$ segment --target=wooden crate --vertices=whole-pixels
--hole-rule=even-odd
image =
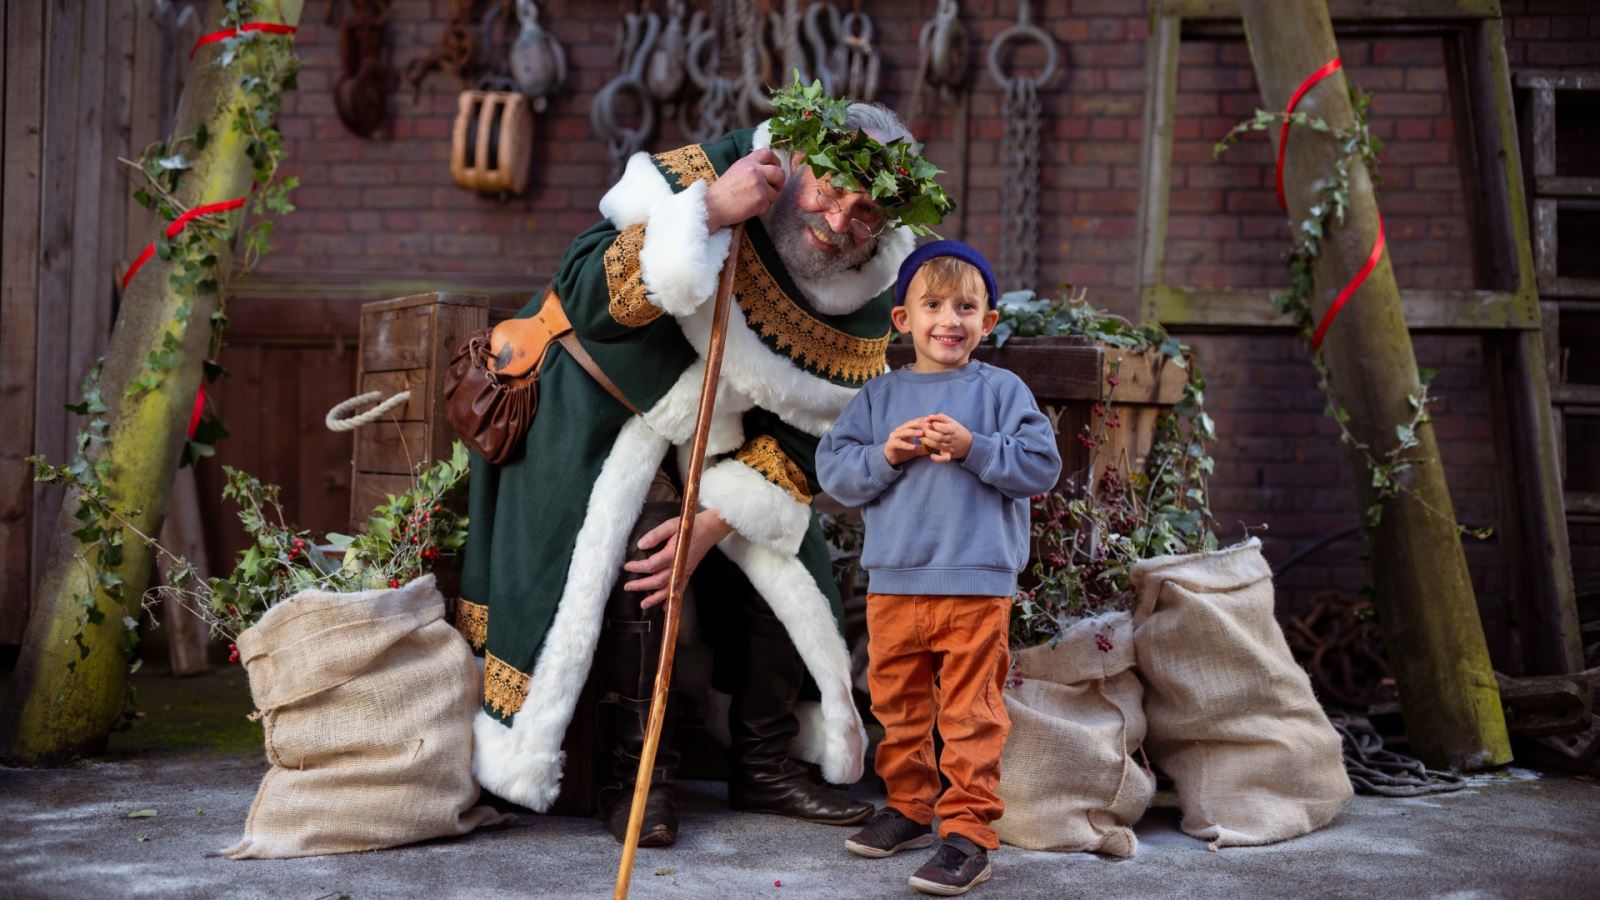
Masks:
[[[354,529],[386,495],[405,492],[411,485],[411,474],[417,465],[448,457],[455,436],[443,411],[443,379],[452,355],[468,335],[509,314],[503,310],[492,310],[486,297],[435,292],[363,304],[361,308],[356,393],[380,391],[387,397],[403,390],[412,392],[409,400],[383,419],[356,430],[352,467],[350,521]]]
[[[1188,373],[1158,351],[1141,354],[1079,338],[1014,338],[999,349],[982,344],[972,353],[974,358],[1015,373],[1027,384],[1043,411],[1056,418],[1058,447],[1064,464],[1058,488],[1088,465],[1089,452],[1076,438],[1087,427],[1099,427],[1093,410],[1098,403],[1103,413],[1116,411],[1122,426],[1107,431],[1108,448],[1101,461],[1118,460],[1126,471],[1142,471],[1153,444],[1155,426],[1160,413],[1181,401]],[[894,368],[914,362],[914,348],[906,341],[888,347],[888,361]]]

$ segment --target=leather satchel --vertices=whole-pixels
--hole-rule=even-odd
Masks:
[[[559,343],[604,389],[633,413],[639,413],[581,345],[553,290],[533,317],[508,319],[493,327],[474,332],[458,349],[446,371],[443,388],[446,415],[459,437],[491,463],[501,464],[511,457],[530,427],[538,405],[538,381],[551,346]]]

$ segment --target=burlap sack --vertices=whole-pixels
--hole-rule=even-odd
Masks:
[[[341,594],[307,590],[269,610],[258,623],[240,635],[237,644],[265,730],[265,749],[270,766],[249,812],[243,841],[221,852],[233,859],[293,857],[376,849],[465,832],[504,818],[489,807],[474,807],[479,793],[470,771],[478,676],[473,656],[459,633],[444,620],[444,603],[430,574],[396,589]]]
[[[1016,653],[1022,684],[1006,689],[1004,699],[1013,725],[1003,752],[999,790],[1006,812],[994,825],[1003,841],[1023,848],[1097,852],[1117,857],[1133,856],[1138,844],[1131,826],[1141,817],[1155,793],[1154,777],[1132,756],[1145,735],[1146,721],[1141,705],[1143,689],[1133,670],[1135,659],[1132,620],[1121,611],[1081,622],[1066,631],[1055,646],[1037,646]]]
[[[1139,672],[1146,685],[1145,710],[1149,724],[1145,746],[1154,763],[1174,779],[1183,814],[1181,826],[1186,833],[1210,841],[1212,848],[1272,843],[1310,832],[1331,821],[1354,794],[1342,762],[1341,741],[1314,696],[1308,676],[1294,661],[1273,613],[1274,599],[1270,568],[1260,553],[1259,539],[1216,552],[1154,558],[1137,563],[1131,572],[1137,594],[1134,641]]]

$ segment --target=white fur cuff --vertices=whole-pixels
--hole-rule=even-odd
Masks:
[[[640,151],[630,158],[623,175],[608,191],[599,203],[599,210],[619,232],[628,227],[646,222],[656,205],[671,198],[674,191],[659,171],[648,153]]]
[[[712,235],[707,232],[706,183],[701,181],[658,203],[651,209],[646,227],[644,245],[640,252],[641,277],[646,287],[648,300],[675,317],[691,314],[715,293],[722,263],[729,251],[731,232],[725,228]]]
[[[740,535],[752,542],[792,556],[797,551],[809,525],[811,507],[795,499],[789,492],[769,481],[749,466],[735,460],[724,460],[704,470],[699,497],[701,505],[713,509]]]

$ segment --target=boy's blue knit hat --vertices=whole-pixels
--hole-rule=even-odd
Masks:
[[[963,242],[952,240],[938,240],[921,245],[901,264],[895,287],[895,306],[903,305],[909,285],[917,271],[927,262],[938,257],[955,257],[977,268],[983,278],[988,294],[989,308],[997,308],[999,295],[994,274],[990,265],[978,250]]]

